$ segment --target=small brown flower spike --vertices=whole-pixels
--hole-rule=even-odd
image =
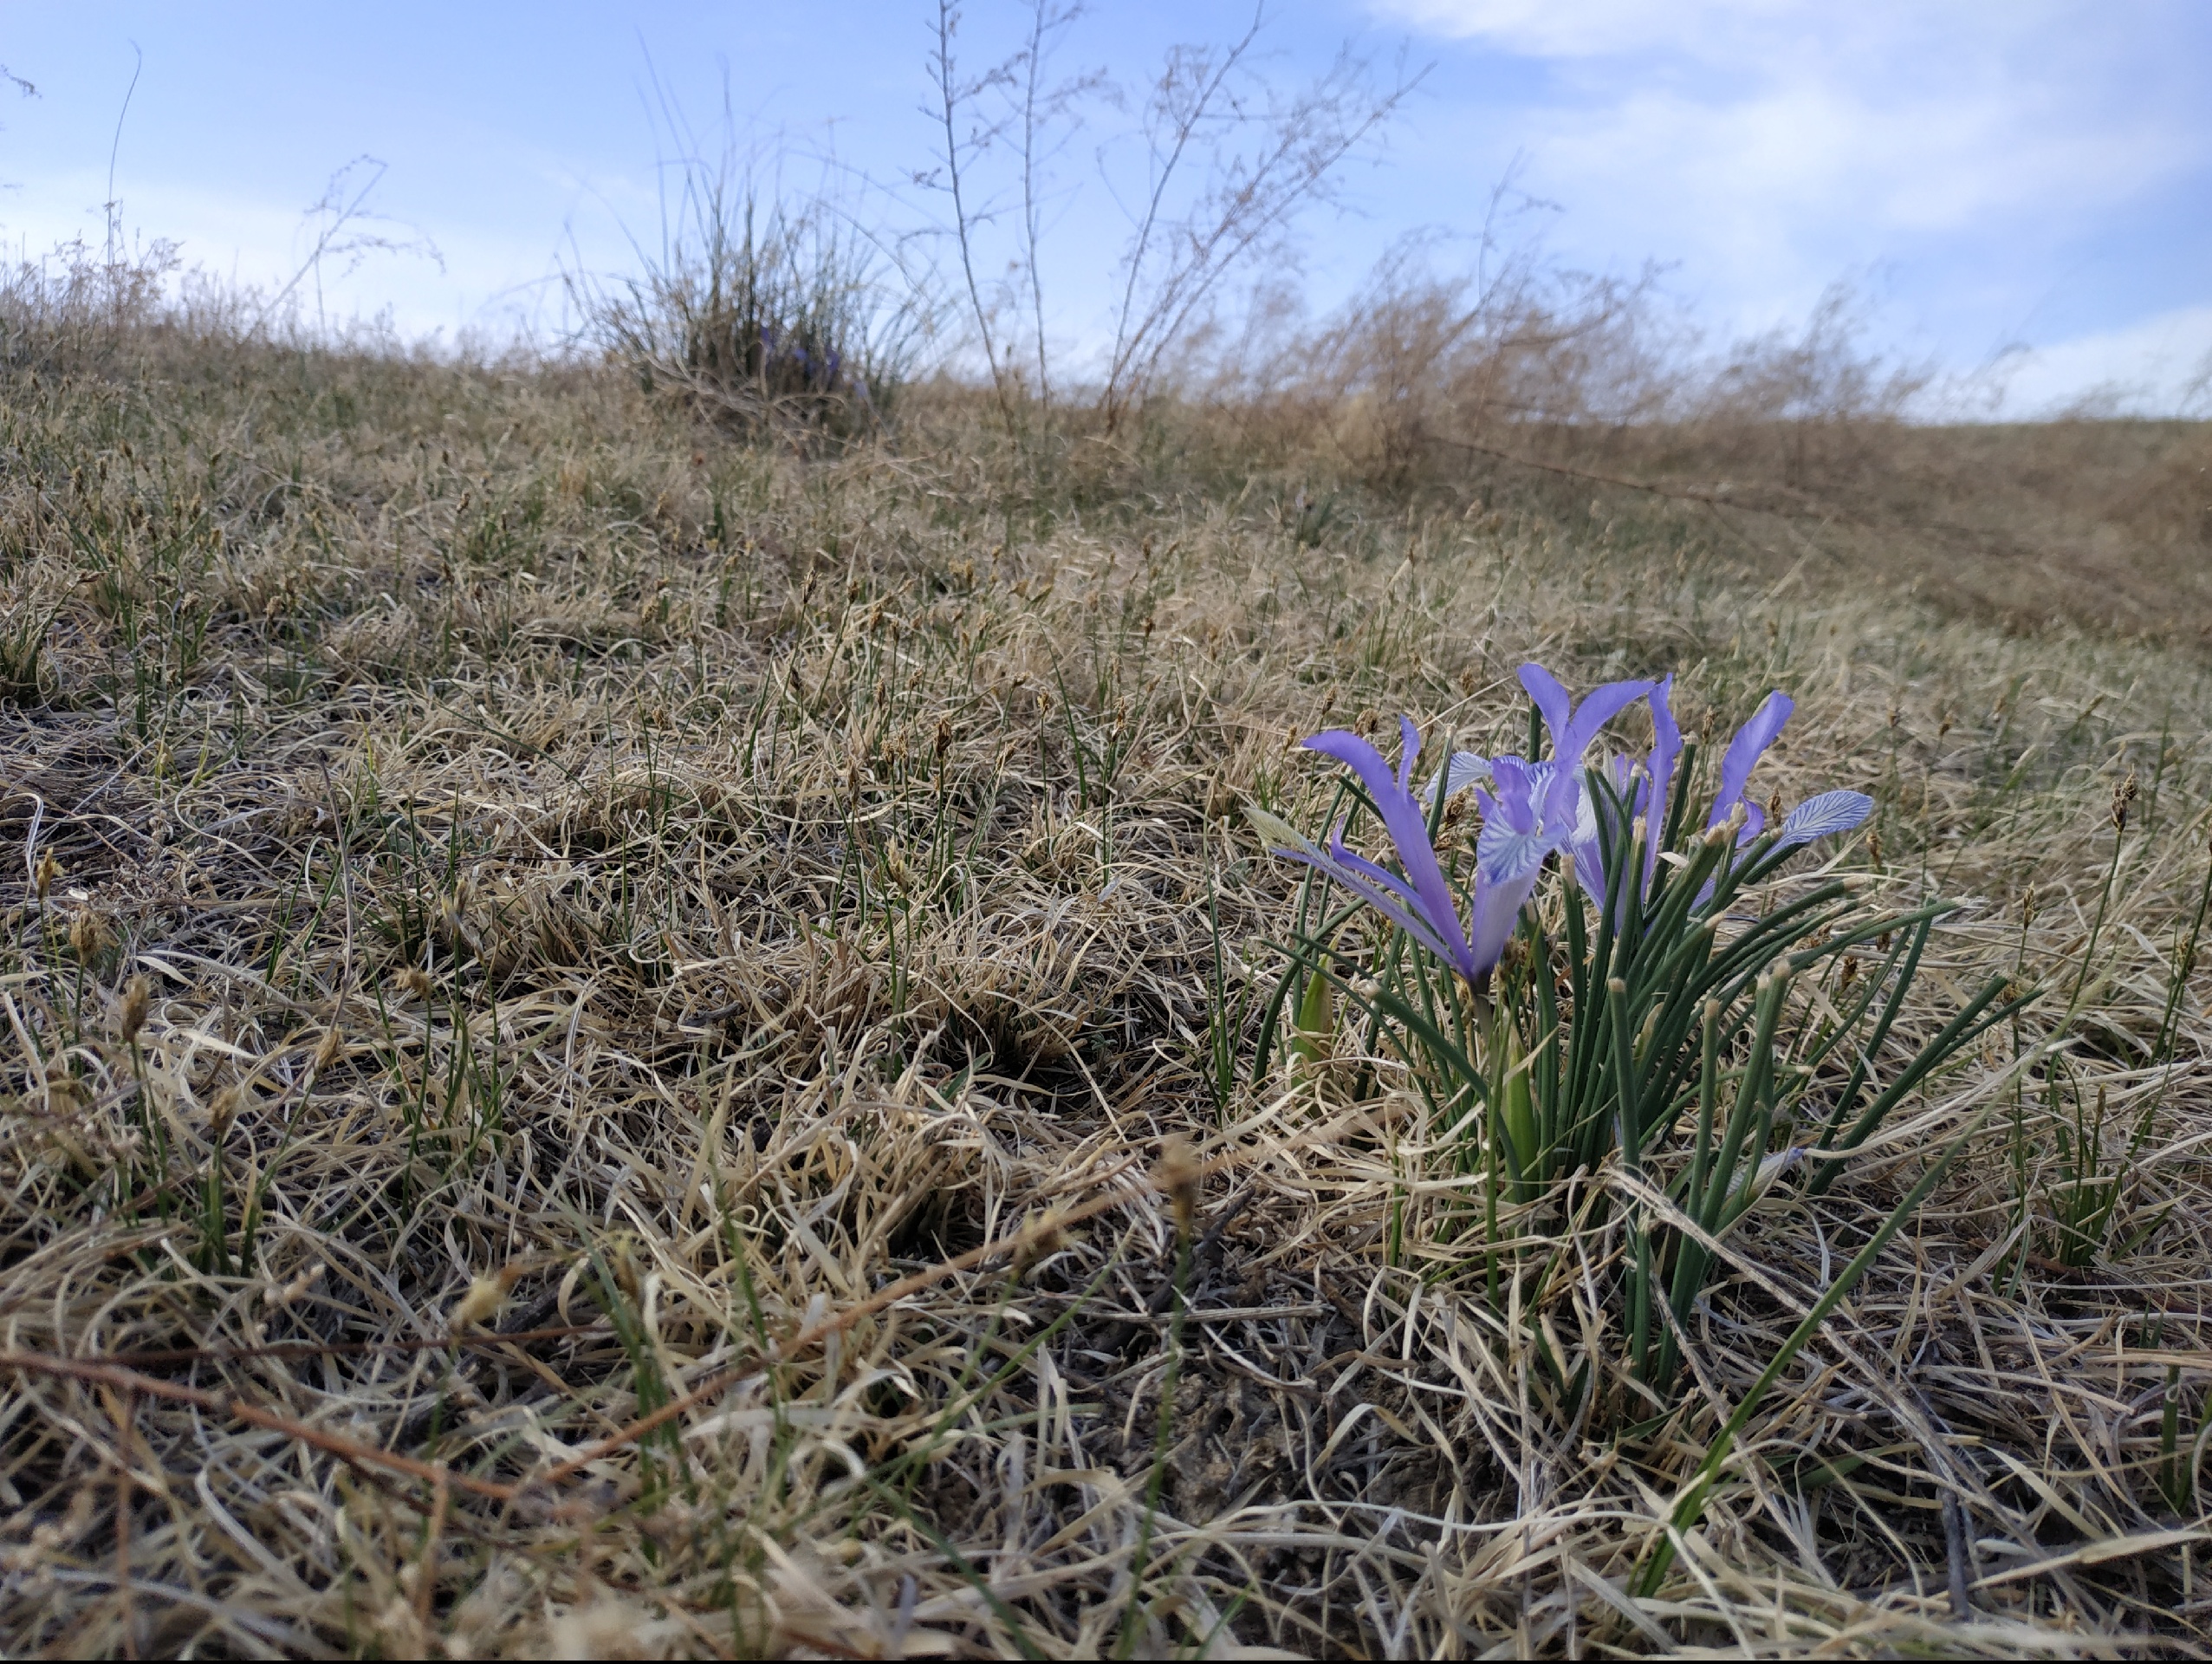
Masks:
[[[520,1263],[510,1263],[491,1276],[474,1277],[468,1290],[450,1313],[449,1321],[451,1329],[457,1333],[481,1325],[496,1317],[524,1268]]]
[[[1190,1235],[1203,1170],[1186,1139],[1178,1134],[1165,1139],[1154,1175],[1155,1183],[1170,1199],[1179,1241],[1187,1241]]]
[[[152,986],[149,979],[143,972],[133,976],[125,991],[117,1022],[118,1037],[126,1044],[133,1042],[143,1028],[150,1010],[152,997]]]

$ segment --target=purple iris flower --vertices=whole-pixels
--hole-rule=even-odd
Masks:
[[[1646,685],[1654,731],[1652,748],[1640,765],[1622,756],[1611,759],[1612,788],[1631,820],[1642,819],[1646,822],[1642,885],[1647,894],[1655,875],[1675,769],[1682,749],[1681,734],[1670,711],[1671,674],[1659,681]],[[1586,833],[1579,836],[1573,848],[1578,878],[1587,893],[1599,897],[1607,894],[1597,815],[1612,817],[1612,803],[1593,806]],[[1585,770],[1585,796],[1598,797],[1589,784]],[[1624,841],[1628,827],[1614,827],[1615,835]]]
[[[1509,756],[1487,760],[1455,755],[1427,792],[1416,796],[1411,783],[1421,741],[1411,719],[1401,717],[1402,757],[1395,776],[1375,747],[1347,731],[1330,731],[1306,740],[1306,747],[1346,763],[1365,785],[1396,849],[1403,878],[1352,853],[1343,844],[1340,822],[1323,850],[1270,816],[1254,816],[1264,834],[1281,842],[1277,853],[1304,861],[1342,884],[1479,988],[1495,967],[1548,856],[1596,836],[1588,795],[1577,777],[1581,757],[1600,726],[1651,686],[1647,683],[1622,683],[1599,689],[1576,711],[1560,685],[1533,664],[1521,672],[1524,683],[1553,719],[1554,756],[1541,763]],[[1437,790],[1456,790],[1476,783],[1482,823],[1477,843],[1470,930],[1463,930],[1453,893],[1429,839],[1426,807]]]
[[[1615,757],[1610,770],[1620,805],[1647,829],[1641,886],[1647,892],[1653,880],[1682,750],[1682,736],[1670,708],[1673,680],[1614,682],[1596,689],[1577,706],[1561,685],[1540,666],[1528,664],[1519,673],[1552,736],[1552,757],[1543,761],[1456,753],[1418,796],[1411,785],[1421,738],[1410,718],[1401,717],[1401,757],[1395,773],[1372,744],[1345,730],[1310,737],[1304,744],[1352,768],[1378,809],[1398,859],[1395,873],[1346,848],[1340,820],[1324,849],[1266,811],[1247,811],[1276,853],[1304,862],[1340,884],[1478,988],[1488,981],[1550,856],[1570,856],[1586,891],[1605,894],[1599,822],[1600,796],[1583,760],[1602,727],[1638,699],[1648,700],[1653,720],[1653,744],[1641,764]],[[1750,773],[1792,712],[1792,701],[1776,690],[1734,737],[1723,758],[1721,790],[1707,825],[1722,826],[1742,805],[1748,841],[1764,828],[1764,813],[1744,797]],[[1482,815],[1469,928],[1462,926],[1456,897],[1428,835],[1429,813],[1439,791],[1447,796],[1473,785]],[[1774,844],[1779,850],[1850,829],[1871,813],[1871,800],[1857,791],[1833,790],[1811,797],[1787,816]]]
[[[1473,983],[1496,960],[1482,963],[1460,926],[1455,898],[1429,838],[1424,809],[1409,786],[1420,744],[1418,732],[1410,718],[1401,717],[1401,762],[1395,776],[1376,748],[1354,733],[1337,729],[1306,739],[1305,747],[1334,757],[1353,770],[1374,803],[1397,853],[1403,878],[1355,854],[1342,843],[1343,821],[1332,830],[1326,851],[1275,818],[1255,811],[1252,817],[1264,835],[1287,844],[1275,852],[1306,862],[1344,886]]]
[[[1746,802],[1744,795],[1751,770],[1776,738],[1794,711],[1794,701],[1776,689],[1733,737],[1722,761],[1721,789],[1707,820],[1709,830],[1726,822],[1739,803],[1742,805],[1747,818],[1738,842],[1747,842],[1764,829],[1765,813],[1755,802]]]
[[[1486,972],[1498,960],[1547,860],[1554,853],[1571,849],[1583,836],[1596,837],[1588,795],[1573,775],[1554,761],[1531,763],[1514,755],[1490,760],[1488,786],[1475,789],[1483,822],[1477,838],[1474,944]]]
[[[1650,694],[1657,685],[1650,681],[1624,680],[1600,686],[1575,707],[1565,688],[1541,666],[1532,663],[1521,666],[1519,678],[1541,712],[1551,737],[1555,775],[1548,785],[1547,818],[1564,819],[1573,813],[1572,799],[1584,790],[1580,777],[1585,754],[1600,730],[1624,709]]]
[[[1735,735],[1723,758],[1721,790],[1708,819],[1708,830],[1724,823],[1740,803],[1746,817],[1738,843],[1747,842],[1766,829],[1765,809],[1746,796],[1748,777],[1761,757],[1773,744],[1794,710],[1793,702],[1778,690],[1771,692],[1755,713]],[[1833,790],[1815,795],[1790,811],[1778,832],[1774,848],[1787,848],[1852,829],[1871,814],[1873,801],[1865,794],[1845,790]]]

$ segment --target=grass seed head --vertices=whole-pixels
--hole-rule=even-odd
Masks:
[[[106,946],[106,933],[98,918],[88,911],[79,911],[72,916],[68,926],[68,939],[71,949],[79,965],[88,967]]]
[[[475,1277],[463,1298],[453,1306],[449,1316],[450,1327],[457,1333],[488,1323],[496,1316],[522,1273],[522,1265],[511,1263],[492,1275]]]
[[[1203,1170],[1187,1138],[1177,1133],[1164,1140],[1154,1173],[1154,1183],[1170,1199],[1178,1239],[1187,1241],[1191,1232]]]
[[[141,1031],[149,1014],[152,994],[152,985],[147,976],[142,972],[133,976],[125,990],[117,1017],[116,1030],[118,1039],[126,1045],[134,1041]]]
[[[243,1085],[234,1084],[219,1090],[211,1102],[209,1116],[209,1133],[211,1140],[218,1145],[224,1141],[245,1103],[246,1093]]]

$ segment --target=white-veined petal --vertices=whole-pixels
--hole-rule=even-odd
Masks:
[[[1424,802],[1433,807],[1440,785],[1447,798],[1470,786],[1486,782],[1491,778],[1493,772],[1489,759],[1471,752],[1453,752],[1447,768],[1432,778],[1424,792]]]
[[[1519,831],[1507,825],[1501,817],[1485,821],[1477,842],[1477,865],[1482,876],[1492,884],[1510,885],[1533,874],[1558,845],[1557,838],[1544,830]]]
[[[1873,809],[1873,802],[1867,795],[1845,789],[1820,793],[1791,810],[1784,822],[1776,848],[1787,848],[1848,831],[1864,822]]]

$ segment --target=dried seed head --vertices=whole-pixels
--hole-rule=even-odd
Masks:
[[[464,1297],[452,1309],[448,1317],[451,1329],[457,1332],[481,1325],[496,1316],[522,1270],[518,1264],[511,1263],[491,1276],[476,1277]]]
[[[1778,790],[1771,794],[1765,807],[1767,829],[1778,831],[1783,815],[1781,797]]]
[[[322,1261],[311,1262],[297,1277],[280,1287],[270,1287],[264,1296],[266,1304],[273,1308],[286,1308],[300,1299],[325,1272],[326,1268]]]
[[[410,965],[400,968],[394,975],[394,983],[402,998],[427,1001],[432,993],[433,985],[430,975],[419,967]]]
[[[310,1068],[318,1075],[324,1073],[335,1064],[343,1050],[344,1040],[341,1030],[334,1024],[325,1030],[312,1056]]]
[[[2137,777],[2131,771],[2114,787],[2111,798],[2111,820],[2115,830],[2124,830],[2127,822],[2130,808],[2138,794]]]
[[[1859,971],[1859,962],[1857,956],[1846,953],[1842,959],[1839,977],[1839,990],[1846,991],[1853,985]]]
[[[1165,1139],[1154,1175],[1156,1184],[1171,1199],[1179,1240],[1188,1240],[1195,1214],[1202,1169],[1186,1139],[1178,1134]]]
[[[126,1044],[134,1040],[142,1030],[150,1010],[152,996],[152,986],[149,978],[142,972],[132,978],[125,991],[118,1015],[117,1030],[119,1038]]]
[[[46,900],[53,882],[61,874],[61,868],[49,849],[42,853],[34,870],[34,882],[37,900],[42,905]]]
[[[218,1143],[224,1140],[243,1105],[245,1095],[243,1087],[235,1085],[226,1088],[217,1094],[211,1105],[209,1128],[211,1137]]]
[[[1068,1237],[1061,1224],[1061,1209],[1053,1209],[1041,1216],[1032,1212],[1024,1221],[1025,1239],[1015,1262],[1015,1276],[1024,1277],[1034,1266],[1063,1251],[1068,1245]]]
[[[1878,869],[1884,866],[1883,847],[1878,828],[1869,830],[1867,841],[1867,848],[1870,865]]]
[[[71,918],[68,928],[68,939],[71,948],[80,965],[85,965],[98,956],[106,944],[105,932],[97,918],[88,912],[79,912]]]

